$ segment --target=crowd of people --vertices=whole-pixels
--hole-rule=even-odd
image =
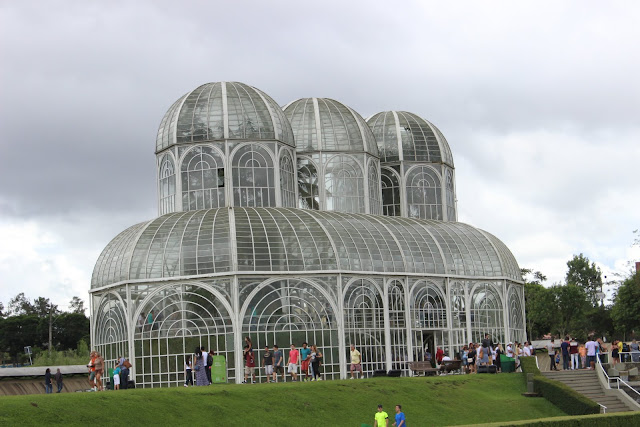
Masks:
[[[103,391],[104,389],[103,378],[106,370],[105,361],[101,354],[95,350],[90,353],[90,360],[87,366],[89,373],[89,382],[93,391]],[[112,378],[113,390],[128,389],[128,381],[129,371],[132,366],[130,361],[123,356],[121,356],[114,365]]]
[[[553,337],[546,346],[549,357],[550,365],[549,370],[558,370],[558,366],[562,363],[562,369],[565,370],[587,369],[594,370],[598,358],[605,354],[609,354],[611,358],[610,362],[613,367],[622,361],[627,362],[640,362],[640,347],[635,339],[629,344],[616,340],[609,346],[600,338],[589,337],[588,341],[583,342],[573,339],[566,335],[563,341],[558,345]]]
[[[306,342],[302,343],[301,348],[297,349],[295,345],[291,343],[287,358],[278,345],[265,346],[260,361],[257,361],[252,341],[249,337],[245,337],[245,344],[243,350],[243,359],[244,375],[243,384],[256,383],[256,368],[263,369],[267,382],[277,382],[286,380],[287,375],[291,376],[291,381],[322,381],[322,366],[324,357],[322,351],[315,345],[310,345]],[[195,349],[194,356],[187,356],[185,360],[185,387],[192,385],[200,386],[212,384],[211,369],[215,352],[211,350],[206,352],[205,347]],[[351,349],[351,379],[359,373],[362,377],[361,357],[359,352],[352,344]],[[195,371],[195,382],[193,376],[193,371]]]

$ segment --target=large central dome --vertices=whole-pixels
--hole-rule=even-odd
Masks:
[[[179,98],[169,109],[162,120],[156,137],[156,154],[176,144],[232,139],[239,140],[278,140],[295,147],[293,135],[290,125],[278,104],[264,92],[247,84],[236,82],[215,82],[202,85]]]

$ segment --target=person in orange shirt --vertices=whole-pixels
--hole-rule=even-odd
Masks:
[[[581,364],[580,364],[582,368],[586,368],[587,352],[585,345],[583,344],[579,344],[578,348],[578,352],[580,357]]]
[[[95,363],[97,355],[98,354],[94,351],[93,350],[90,354],[90,361],[88,365],[87,366],[89,374],[89,382],[92,389],[96,387],[95,380]]]

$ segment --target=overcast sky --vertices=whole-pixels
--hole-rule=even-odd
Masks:
[[[533,1],[408,2],[150,1],[0,1],[0,301],[5,304],[20,291],[32,298],[45,295],[64,308],[75,294],[87,300],[93,266],[103,247],[119,232],[132,224],[157,217],[154,156],[156,130],[164,113],[177,98],[201,84],[216,81],[240,81],[260,88],[282,105],[301,97],[333,97],[365,115],[392,109],[411,111],[435,123],[449,140],[456,166],[459,220],[494,233],[510,247],[521,266],[543,271],[551,283],[563,280],[569,258],[582,252],[607,273],[628,271],[627,261],[640,258],[640,250],[630,248],[634,230],[640,228],[640,6],[639,2]]]

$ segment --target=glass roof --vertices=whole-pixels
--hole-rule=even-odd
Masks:
[[[156,142],[156,153],[176,144],[228,139],[271,140],[276,139],[295,147],[295,144],[291,128],[278,104],[268,95],[256,88],[239,82],[215,82],[202,85],[178,99],[169,109],[163,118],[158,130]]]
[[[292,102],[284,107],[284,111],[291,124],[295,137],[298,152],[334,151],[341,152],[365,152],[378,157],[378,148],[373,135],[363,118],[355,111],[349,107],[337,101],[326,98],[303,98]]]
[[[493,235],[463,223],[434,221],[408,218],[282,208],[242,208],[236,207],[172,213],[128,228],[110,242],[99,257],[93,273],[92,289],[121,281],[240,272],[331,271],[409,273],[475,277],[501,277],[521,281],[520,269],[509,249]]]
[[[438,163],[444,163],[454,167],[452,154],[449,145],[441,132],[431,123],[412,113],[401,111],[384,111],[371,116],[367,121],[376,139],[379,149],[381,162],[396,162],[401,160]]]

